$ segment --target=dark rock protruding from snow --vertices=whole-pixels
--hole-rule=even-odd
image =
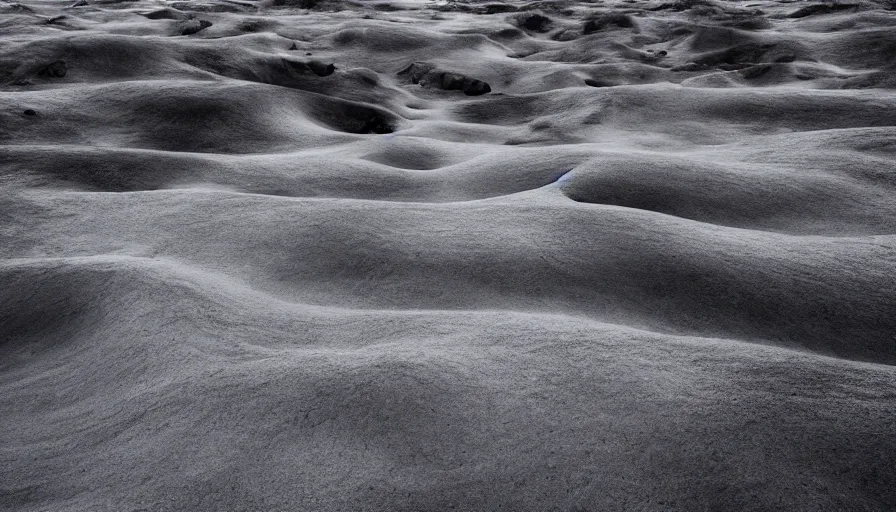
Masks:
[[[514,18],[517,26],[526,30],[536,32],[547,32],[553,23],[551,19],[543,15],[536,13],[525,13]]]
[[[634,28],[635,24],[631,16],[621,13],[615,12],[613,13],[607,13],[592,19],[586,21],[583,27],[583,33],[586,35],[612,27],[625,28]]]
[[[190,20],[190,22],[184,27],[182,31],[182,35],[190,35],[195,34],[213,25],[213,23],[209,21],[205,20]]]
[[[61,60],[57,60],[49,65],[40,72],[41,76],[52,78],[62,78],[66,76],[67,72],[67,66],[65,62]]]
[[[407,77],[412,83],[448,90],[458,90],[469,96],[477,96],[491,92],[491,87],[486,82],[457,73],[442,70],[430,63],[416,62],[399,72],[399,76]]]
[[[334,73],[336,68],[334,64],[326,64],[317,60],[305,61],[296,61],[288,59],[283,59],[283,62],[288,69],[301,73],[310,72],[317,76],[322,77],[330,76]]]

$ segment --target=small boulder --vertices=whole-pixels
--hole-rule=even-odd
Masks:
[[[326,64],[322,62],[314,60],[308,61],[302,61],[287,59],[285,58],[281,60],[288,70],[289,70],[303,74],[309,73],[309,72],[319,77],[324,77],[332,75],[335,71],[336,68],[334,64]]]
[[[405,77],[412,83],[424,86],[430,86],[445,90],[458,90],[469,96],[477,96],[491,92],[491,88],[486,82],[457,73],[442,70],[429,63],[421,62],[415,62],[397,74]]]
[[[583,34],[588,35],[608,28],[613,26],[621,28],[634,28],[635,24],[632,18],[628,15],[621,13],[606,13],[598,17],[588,20],[583,27]]]
[[[316,60],[312,60],[307,62],[308,68],[316,75],[320,77],[325,77],[331,75],[335,72],[336,67],[333,63],[327,64]]]
[[[179,20],[181,21],[191,19],[188,14],[178,10],[169,8],[164,8],[141,14],[145,17],[152,20]]]
[[[537,32],[547,32],[553,23],[551,19],[543,15],[536,13],[528,13],[515,17],[516,25],[526,30]]]
[[[197,33],[213,25],[213,23],[209,21],[205,20],[191,20],[187,25],[182,31],[182,35],[192,35]]]
[[[41,76],[51,78],[62,78],[66,76],[67,72],[67,67],[65,62],[61,60],[57,60],[46,67],[38,74]]]

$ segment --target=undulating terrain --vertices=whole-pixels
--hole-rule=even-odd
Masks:
[[[708,0],[477,2],[279,0],[121,1],[0,0],[0,511],[336,511],[895,510],[896,497],[896,3]]]

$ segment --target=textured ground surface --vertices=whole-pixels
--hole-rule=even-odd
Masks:
[[[896,506],[896,13],[883,3],[653,1],[493,3],[82,0],[76,3],[0,0],[0,509],[13,511],[262,510],[318,511],[893,510]]]

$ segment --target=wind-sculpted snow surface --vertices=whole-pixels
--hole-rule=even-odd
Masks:
[[[599,2],[463,2],[295,0],[79,0],[75,3],[0,0],[0,511],[328,511],[893,510],[896,503],[896,4],[692,0]]]

